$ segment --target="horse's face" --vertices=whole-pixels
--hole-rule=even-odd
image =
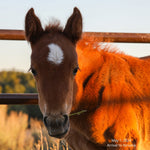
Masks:
[[[47,127],[48,127],[49,133],[50,135],[59,137],[68,131],[69,123],[69,121],[68,116],[71,110],[73,98],[74,94],[73,95],[74,77],[78,69],[77,55],[76,54],[75,49],[71,42],[67,39],[61,35],[57,34],[59,35],[52,34],[46,43],[44,41],[48,37],[43,37],[40,42],[36,44],[31,48],[33,49],[31,59],[31,70],[35,76],[37,87],[39,94],[39,105],[44,117],[44,122]],[[56,41],[55,37],[57,37],[58,42]]]
[[[29,10],[26,16],[25,27],[26,38],[30,42],[32,50],[31,61],[31,70],[36,80],[36,83],[39,94],[39,105],[44,118],[44,123],[47,128],[50,135],[54,137],[61,138],[68,132],[69,128],[69,114],[71,110],[75,94],[74,89],[75,84],[74,83],[74,78],[76,74],[78,69],[78,65],[77,56],[75,49],[75,45],[81,36],[82,30],[82,18],[79,10],[75,7],[73,14],[68,20],[66,26],[64,30],[62,30],[58,27],[54,26],[50,27],[50,26],[44,30],[41,25],[40,21],[37,16],[35,16],[33,9]]]

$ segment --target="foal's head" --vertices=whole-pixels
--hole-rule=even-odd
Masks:
[[[68,20],[64,29],[60,28],[58,24],[50,25],[43,29],[41,23],[39,19],[35,14],[33,9],[31,8],[26,15],[25,22],[25,31],[26,39],[30,42],[32,50],[31,61],[31,70],[35,78],[37,87],[39,94],[39,105],[44,118],[44,123],[48,130],[49,134],[54,137],[60,138],[64,136],[68,132],[69,128],[69,113],[70,113],[74,97],[74,78],[78,70],[78,66],[77,55],[75,49],[76,42],[80,39],[82,32],[82,18],[79,10],[75,7],[73,13]]]

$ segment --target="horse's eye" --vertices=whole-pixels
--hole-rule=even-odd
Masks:
[[[73,71],[73,75],[77,75],[76,74],[79,69],[79,67],[76,67]]]
[[[32,68],[30,69],[33,75],[36,76],[37,74],[36,70]]]

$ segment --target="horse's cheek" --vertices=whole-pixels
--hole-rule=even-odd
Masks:
[[[39,96],[38,103],[39,107],[43,115],[44,115],[44,105],[41,99],[40,98]]]
[[[44,116],[45,111],[43,98],[42,97],[44,96],[41,95],[42,91],[41,93],[40,87],[38,83],[37,81],[36,83],[38,94],[38,103],[40,110]]]

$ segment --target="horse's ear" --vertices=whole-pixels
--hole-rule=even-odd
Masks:
[[[25,34],[27,41],[31,42],[32,43],[36,42],[36,40],[40,37],[43,32],[43,29],[40,21],[38,17],[35,15],[34,10],[32,7],[27,13],[25,19]]]
[[[65,28],[63,32],[75,45],[77,41],[81,38],[82,32],[82,16],[78,8],[75,7],[73,13],[68,20],[66,24]]]

